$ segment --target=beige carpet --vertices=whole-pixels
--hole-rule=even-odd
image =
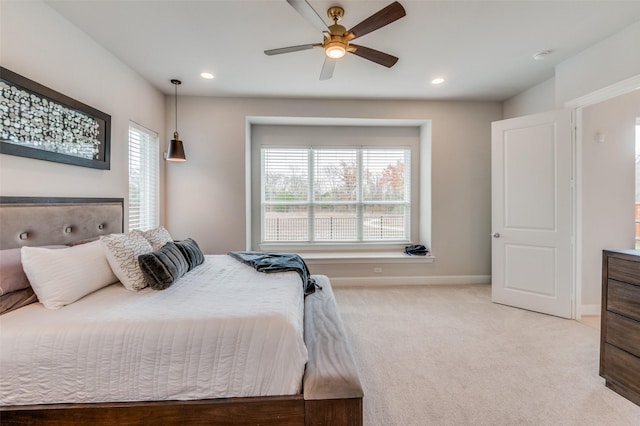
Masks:
[[[598,376],[599,348],[599,331],[580,323],[491,303],[489,285],[425,286],[372,288],[335,288],[335,293],[359,368],[364,391],[364,425],[640,425],[640,408],[604,386],[604,380]]]

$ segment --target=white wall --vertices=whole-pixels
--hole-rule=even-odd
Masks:
[[[432,119],[432,248],[437,259],[431,264],[390,264],[385,266],[383,275],[398,277],[407,276],[488,276],[490,272],[490,134],[491,122],[502,118],[502,105],[496,102],[445,102],[237,98],[181,97],[179,101],[179,127],[188,159],[187,163],[167,164],[167,224],[175,238],[194,237],[206,253],[224,253],[228,250],[245,250],[245,117],[251,116],[331,117],[411,119]],[[352,277],[371,275],[371,265],[342,264],[320,271],[331,276]],[[167,117],[173,115],[173,99],[167,98]],[[167,120],[167,135],[172,129],[172,122]]]
[[[503,119],[512,118],[539,113],[554,110],[555,108],[555,79],[551,78],[507,100],[503,104]]]
[[[597,314],[601,298],[601,270],[603,249],[634,249],[635,159],[635,130],[636,120],[640,115],[640,89],[630,93],[583,109],[582,116],[583,128],[583,136],[581,144],[583,176],[580,189],[582,201],[580,206],[582,230],[582,306],[592,307],[590,314]],[[598,133],[604,136],[604,142],[598,142]]]
[[[567,102],[626,79],[640,74],[640,20],[634,24],[557,65],[555,70],[556,104],[560,108]]]
[[[554,78],[548,80],[530,88],[504,102],[504,118],[510,118],[544,112],[564,107],[565,103],[592,93],[596,91],[640,74],[640,39],[640,21],[562,62],[556,66]]]
[[[165,135],[164,96],[128,67],[45,4],[38,1],[9,2],[0,0],[0,64],[10,70],[111,115],[111,170],[99,170],[8,155],[0,155],[0,195],[29,196],[123,197],[126,201],[128,194],[128,128],[130,119],[159,133],[162,141],[166,140]]]

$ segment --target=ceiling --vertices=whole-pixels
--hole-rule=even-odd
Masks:
[[[356,43],[400,57],[398,63],[390,69],[350,54],[338,61],[332,80],[321,81],[318,77],[324,60],[323,50],[315,49],[267,57],[264,50],[322,41],[322,35],[284,0],[143,0],[44,0],[53,8],[164,93],[173,94],[172,77],[182,80],[179,95],[424,99],[504,100],[553,76],[555,65],[603,39],[640,20],[640,1],[599,0],[463,1],[400,0],[408,15],[359,39]],[[325,11],[331,6],[342,6],[346,12],[341,22],[348,29],[393,1],[355,0],[308,0],[312,7],[330,24]],[[544,60],[533,60],[533,54],[547,50],[553,50]],[[204,80],[199,75],[203,70],[215,74],[214,80]],[[441,85],[431,85],[431,79],[441,76],[447,80]]]

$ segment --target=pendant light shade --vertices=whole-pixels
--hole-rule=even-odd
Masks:
[[[169,161],[182,162],[186,161],[186,158],[182,141],[178,138],[178,133],[176,132],[173,139],[169,142],[169,144],[166,156],[166,160]]]
[[[168,149],[165,158],[168,161],[178,162],[182,162],[186,161],[186,157],[183,144],[179,137],[178,131],[177,120],[177,86],[181,84],[181,80],[172,79],[171,82],[175,87],[175,126],[174,137],[169,143]]]

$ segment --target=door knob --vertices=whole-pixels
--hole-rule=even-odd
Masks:
[[[494,232],[493,236],[492,234],[493,238],[500,238],[500,234],[496,232],[495,234]]]

